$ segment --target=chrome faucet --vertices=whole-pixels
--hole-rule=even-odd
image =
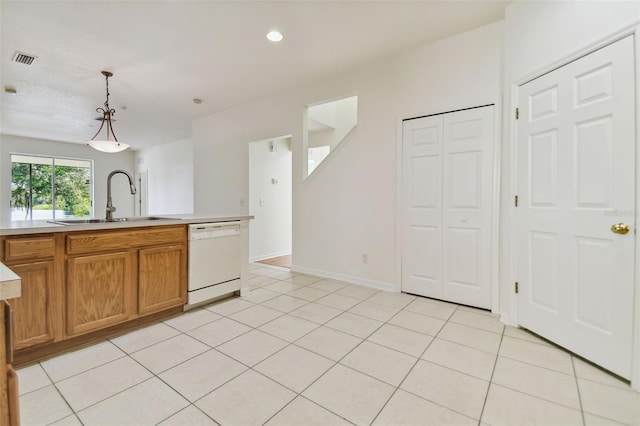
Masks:
[[[129,181],[131,194],[136,194],[136,188],[134,184],[132,175],[128,171],[118,169],[113,171],[108,175],[107,182],[107,196],[106,217],[106,221],[113,220],[112,213],[117,209],[112,205],[111,186],[111,180],[114,175],[120,173],[126,175]]]

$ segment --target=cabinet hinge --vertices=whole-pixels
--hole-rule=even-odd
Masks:
[[[518,207],[518,195],[515,195],[514,199],[514,203],[515,207]]]
[[[519,293],[519,286],[518,282],[515,282],[515,284],[514,289],[516,294]]]
[[[515,119],[518,120],[519,118],[519,108],[516,107],[515,110]]]

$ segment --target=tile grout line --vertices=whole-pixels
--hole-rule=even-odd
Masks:
[[[524,360],[511,357],[511,356],[497,354],[500,356],[507,359],[531,366],[555,373],[561,374],[566,376],[573,377],[573,375],[566,372],[557,370],[544,366],[532,363]],[[506,336],[504,337],[508,337],[510,336]]]
[[[259,328],[277,319],[289,314],[290,313],[285,313],[256,327],[240,322],[226,316],[223,317],[233,320],[251,328],[250,330],[225,342],[211,349],[213,349],[248,368],[214,389],[208,392],[196,400],[194,403],[204,398],[242,374],[246,373],[248,371],[252,371],[281,386],[293,392],[296,396],[289,401],[286,405],[282,407],[267,420],[268,421],[275,416],[299,396],[304,398],[302,394],[310,385],[306,387],[300,392],[298,392],[262,373],[254,368],[255,367],[263,362],[281,352],[291,346],[295,346],[303,350],[306,350],[315,355],[328,360],[334,363],[327,371],[335,366],[337,362],[318,353],[294,344],[294,342],[290,342],[259,329]],[[259,331],[277,339],[285,341],[287,344],[280,349],[261,360],[252,366],[245,363],[223,352],[216,349],[218,346],[235,339],[254,330]],[[306,320],[313,323],[318,326],[296,339],[296,341],[311,333],[318,328],[323,326],[325,324],[318,324],[312,321]],[[313,302],[310,302],[293,310],[299,309]],[[337,415],[325,407],[319,406],[322,408]],[[322,377],[326,372],[317,378]],[[332,320],[328,319],[325,323]],[[279,295],[287,294],[285,292]],[[317,405],[314,401],[310,401]],[[340,313],[336,316],[342,315]],[[260,306],[261,304],[255,304]]]
[[[342,332],[341,330],[329,329],[352,336],[361,340],[357,345],[343,355],[340,359],[336,361],[316,352],[295,344],[295,342],[299,340],[321,327],[326,326],[327,323],[338,317],[349,310],[342,309],[342,312],[319,326],[308,332],[277,352],[264,359],[266,360],[273,356],[277,353],[292,345],[312,353],[315,355],[320,356],[333,362],[333,365],[315,379],[299,392],[293,391],[298,395],[286,404],[286,405],[282,407],[268,419],[265,423],[269,421],[299,396],[306,399],[324,409],[353,424],[354,423],[327,408],[304,396],[303,393],[324,376],[338,364],[344,367],[365,375],[375,380],[388,385],[389,384],[379,379],[340,363],[340,361],[358,347],[386,323],[381,321],[381,325],[371,332],[367,337],[363,338]],[[290,389],[285,385],[274,380],[257,370],[253,370],[283,387]],[[368,299],[363,299],[358,303],[347,309],[350,309],[358,305]],[[264,361],[263,360],[256,364],[257,366]],[[379,292],[377,292],[368,297],[371,297]],[[330,307],[334,309],[339,309],[334,307]],[[335,291],[341,290],[340,288]],[[329,294],[334,294],[334,292]]]
[[[491,374],[483,402],[482,408],[480,414],[480,416],[478,420],[479,424],[481,423],[483,418],[490,389],[493,384],[493,377],[495,373],[496,368],[499,357],[500,349],[501,348],[504,336],[504,327],[501,336],[493,366]]]
[[[178,395],[186,401],[187,401],[188,405],[170,415],[156,424],[160,423],[166,420],[181,411],[192,405],[196,408],[199,409],[195,404],[196,401],[192,402],[189,399],[176,389],[160,377],[159,375],[174,368],[179,366],[192,359],[198,356],[215,349],[207,345],[203,342],[201,342],[210,348],[207,350],[183,361],[176,365],[166,369],[161,372],[157,374],[151,370],[129,354],[126,355],[136,363],[149,372],[152,376],[119,392],[91,405],[92,406],[97,405],[97,404],[135,387],[154,378],[156,378],[162,383],[168,387],[172,390]],[[206,416],[215,422],[215,420],[203,412]],[[169,338],[157,343],[163,343],[161,342],[171,339]],[[242,372],[239,374],[228,380],[232,380]],[[86,407],[83,409],[90,408]]]
[[[297,395],[302,396],[301,394],[294,390],[282,384],[267,376],[258,370],[255,370],[254,367],[260,364],[270,358],[281,352],[288,347],[293,345],[301,349],[309,351],[315,355],[320,356],[333,362],[336,364],[336,362],[324,356],[313,351],[310,351],[307,349],[294,344],[294,342],[290,342],[259,329],[260,327],[286,315],[289,313],[284,314],[279,316],[260,325],[256,327],[246,324],[225,316],[223,317],[235,321],[251,328],[248,331],[232,338],[212,348],[214,350],[224,355],[246,367],[247,369],[227,381],[199,398],[195,402],[200,400],[226,384],[240,375],[245,373],[250,370],[255,372],[293,392]],[[216,348],[241,336],[249,333],[249,332],[254,331],[258,331],[283,341],[288,343],[280,349],[261,360],[252,366],[248,365],[241,361],[217,349]],[[295,340],[298,340],[303,337],[312,332],[324,324],[318,324],[312,321],[308,321],[313,323],[318,326],[316,327]],[[290,401],[285,406],[289,404],[294,398]],[[307,306],[309,304],[299,307]],[[256,304],[257,306],[262,304]],[[281,410],[284,408],[283,406]]]
[[[107,343],[107,342],[111,344],[123,354],[118,357],[102,363],[90,368],[71,375],[63,378],[57,381],[59,382],[63,381],[87,372],[99,367],[103,366],[117,360],[126,357],[127,353],[108,339],[104,338],[102,341],[94,342],[87,346],[77,348],[75,351],[68,352],[57,355],[62,356],[95,346],[102,343]],[[56,383],[49,375],[42,363],[57,357],[57,356],[50,358],[48,358],[42,361],[38,361],[42,368],[50,379],[52,383]]]
[[[407,372],[403,378],[380,409],[376,414],[371,422],[372,425],[395,395],[399,391],[397,390],[402,390],[422,399],[443,407],[454,412],[458,413],[458,412],[435,402],[401,389],[402,385],[420,361],[426,352],[436,339],[440,332],[444,327],[449,320],[453,315],[457,309],[457,306],[451,313],[449,317],[435,335],[422,352],[417,358],[413,365]],[[392,317],[390,320],[394,318]]]
[[[317,378],[301,391],[298,395],[303,397],[302,393],[310,387],[323,376],[331,369],[335,367],[338,363],[339,364],[344,367],[371,378],[384,384],[389,385],[388,383],[378,378],[362,372],[346,365],[339,363],[354,350],[370,337],[377,331],[382,327],[387,324],[394,325],[389,323],[390,320],[404,310],[407,306],[413,302],[413,300],[408,303],[391,317],[386,321],[380,321],[381,325],[371,332],[367,337],[363,338],[356,336],[350,335],[362,340],[358,344],[344,355],[337,361],[327,358],[323,355],[316,352],[303,347],[299,346],[293,342],[286,342],[289,344],[274,353],[270,355],[266,358],[255,364],[255,366],[248,366],[240,361],[232,357],[235,360],[246,366],[250,369],[277,383],[282,386],[295,392],[295,391],[269,377],[265,375],[259,371],[253,368],[258,365],[267,359],[282,351],[287,347],[293,345],[302,349],[307,350],[314,354],[330,360],[335,363],[333,365]],[[366,301],[370,298],[381,292],[379,290],[371,295],[364,299],[362,299],[356,304],[346,309],[342,309],[342,312],[333,318],[328,320],[320,326],[315,328],[299,338],[296,341],[300,339],[322,326],[326,326],[326,322],[327,323],[346,312],[363,317],[363,318],[372,319],[368,317],[351,312],[349,310],[356,306],[357,306]],[[449,316],[446,321],[441,318],[433,317],[426,315],[428,317],[433,318],[444,321],[443,325],[440,328],[436,334],[436,336],[431,336],[427,334],[419,332],[417,333],[423,334],[430,337],[433,337],[425,349],[422,353],[423,355],[428,348],[435,339],[436,337],[444,327],[448,321],[452,317],[456,310],[457,310],[458,306],[456,307]],[[426,400],[437,405],[439,405],[447,409],[462,415],[469,418],[468,416],[462,413],[457,412],[456,410],[452,410],[451,408],[443,406],[430,400]],[[249,326],[253,328],[252,329],[260,331],[274,337],[282,340],[280,337],[272,335],[266,332],[255,327]],[[387,401],[383,406],[381,410],[384,408],[390,399],[395,393],[399,387],[398,385]],[[414,364],[407,374],[411,371],[420,360],[422,355],[417,358]],[[403,354],[403,352],[398,350],[394,348],[387,348]],[[397,326],[409,331],[418,332],[401,326]],[[456,370],[448,367],[443,366],[443,367],[453,371],[459,372]],[[335,331],[349,335],[349,333],[345,333],[342,331],[333,329]],[[283,317],[281,316],[269,321],[266,324],[277,319]],[[378,306],[387,307],[384,305],[376,304],[375,302],[371,302]],[[332,294],[336,293],[343,288],[335,290]],[[414,396],[424,399],[426,399],[418,395]],[[321,407],[331,412],[333,412],[325,407]],[[413,355],[407,354],[406,355],[413,357]],[[334,309],[338,309],[340,308],[330,307]],[[351,297],[349,296],[340,295],[346,297]],[[458,372],[466,375],[466,373]],[[263,324],[258,327],[264,326]],[[469,377],[475,377],[474,375]],[[214,391],[212,390],[208,394]],[[321,306],[326,306],[325,304]],[[383,344],[379,346],[384,346]],[[376,342],[369,342],[372,343]],[[285,294],[287,293],[282,293]],[[314,302],[309,302],[312,303]],[[412,311],[407,311],[410,312]],[[286,315],[289,313],[285,314]],[[421,315],[423,314],[418,314]],[[232,340],[234,339],[229,339]],[[406,374],[405,377],[406,379]]]
[[[195,403],[246,372],[251,370],[259,374],[269,380],[293,392],[296,395],[267,420],[268,422],[285,408],[291,404],[298,396],[344,419],[344,418],[325,407],[313,401],[301,394],[323,377],[338,364],[353,371],[388,385],[390,384],[378,378],[341,363],[342,361],[366,341],[408,356],[414,357],[414,355],[408,354],[396,348],[368,340],[374,334],[387,324],[424,335],[432,337],[431,341],[427,345],[400,382],[395,388],[389,397],[377,413],[371,422],[375,421],[386,407],[405,381],[421,360],[428,362],[432,362],[422,358],[441,333],[448,323],[456,324],[487,332],[492,332],[488,330],[452,320],[452,318],[456,312],[467,312],[478,315],[482,315],[469,309],[460,309],[461,305],[455,305],[455,308],[439,329],[435,336],[431,336],[425,333],[388,322],[402,312],[408,312],[427,317],[442,320],[444,319],[419,312],[405,310],[416,300],[422,300],[422,298],[415,298],[407,303],[388,319],[384,321],[351,311],[355,307],[367,302],[382,308],[393,309],[398,309],[394,306],[390,306],[369,300],[377,295],[386,293],[379,289],[363,299],[357,298],[337,293],[352,285],[353,284],[347,283],[343,287],[330,291],[322,289],[316,289],[310,286],[321,281],[332,279],[324,278],[304,284],[297,284],[287,280],[293,277],[289,277],[284,279],[274,279],[280,282],[287,282],[301,287],[284,293],[274,292],[278,294],[272,298],[264,300],[258,303],[244,300],[252,305],[231,313],[228,315],[233,315],[256,306],[260,306],[264,303],[283,295],[285,295],[307,302],[303,305],[288,312],[283,312],[276,309],[281,315],[255,327],[236,320],[226,315],[210,310],[206,307],[199,308],[208,311],[220,316],[221,317],[184,331],[180,330],[168,324],[163,323],[180,334],[162,340],[151,345],[141,348],[129,354],[108,338],[103,341],[108,342],[124,354],[124,355],[91,368],[60,380],[58,383],[71,378],[88,372],[100,367],[124,358],[128,357],[148,371],[152,376],[138,383],[131,386],[80,410],[80,412],[130,389],[155,377],[165,385],[182,397],[189,404],[159,422],[166,420],[191,406],[193,406],[207,417],[215,422],[215,420],[198,408]],[[240,373],[229,379],[193,402],[188,399],[166,382],[158,376],[164,373],[183,364],[211,350],[213,350],[243,365],[246,369]],[[298,392],[267,376],[254,368],[292,345],[329,360],[334,363],[327,370],[305,387],[302,391]],[[189,358],[156,374],[140,363],[131,355],[142,350],[146,349],[180,335],[181,334],[193,339],[198,342],[204,344],[208,349]],[[253,330],[257,330],[271,337],[279,339],[286,342],[285,346],[256,363],[251,367],[238,360],[217,349],[221,345],[238,338],[248,333]],[[341,358],[336,361],[314,351],[297,345],[296,342],[319,328],[324,327],[360,339],[360,342],[344,354]],[[222,342],[216,346],[212,346],[188,334],[189,332],[213,323],[223,318],[226,318],[250,328],[249,330]],[[312,322],[316,327],[297,338],[292,342],[281,338],[259,328],[274,321],[286,315]],[[327,325],[330,322],[343,315],[345,313],[349,313],[367,319],[382,323],[365,337],[356,336],[342,330],[333,328]],[[498,352],[494,354],[475,347],[454,341],[449,340],[443,337],[440,339],[466,347],[495,355],[495,359],[489,383],[478,422],[480,424],[485,411],[489,390],[492,385],[499,386],[493,382],[494,375],[496,370],[500,349],[504,341],[505,336],[522,341],[543,346],[549,346],[541,343],[506,334],[507,329],[503,327],[500,337],[500,341],[498,347]],[[291,313],[312,303],[332,309],[340,310],[340,313],[321,323],[298,317]],[[318,300],[333,294],[353,298],[359,300],[356,304],[346,309],[328,305],[317,303]],[[303,290],[305,288],[310,288],[327,293],[319,298],[311,300],[293,296],[289,293],[296,291]],[[70,409],[72,413],[54,421],[59,421],[67,417],[73,416],[82,423],[75,410],[71,406],[42,364],[38,363],[51,383]],[[572,367],[578,393],[581,414],[583,424],[585,424],[585,413],[582,402],[582,395],[580,394],[579,381],[576,372],[575,359],[572,353],[560,348],[563,352],[568,353],[571,357]],[[403,389],[403,391],[422,399],[469,418],[469,416],[425,398]],[[510,359],[550,371],[566,375],[570,374],[520,360],[514,358],[504,357]],[[504,388],[545,401],[545,399],[529,393],[506,387]],[[477,377],[446,366],[441,367],[476,378]],[[587,381],[614,388],[618,387],[602,383],[594,380],[586,379]],[[43,386],[42,388],[35,389],[21,396],[26,396],[47,386]],[[548,402],[568,408],[573,408],[549,400]],[[262,306],[266,308],[273,309],[266,306]],[[490,319],[493,316],[487,315]],[[272,290],[265,289],[267,292]],[[434,363],[436,366],[441,364]]]
[[[71,411],[74,416],[80,421],[80,423],[84,425],[84,424],[77,415],[77,414],[64,395],[50,376],[46,369],[42,366],[40,362],[38,362],[38,363],[45,373],[56,391],[61,398],[62,398],[64,402]],[[51,424],[68,417],[71,415],[66,415],[68,416],[65,416],[55,420],[48,424]]]
[[[190,400],[163,379],[158,375],[181,365],[188,361],[197,357],[198,356],[215,349],[203,342],[199,342],[210,348],[208,349],[162,371],[157,374],[144,365],[132,356],[130,356],[138,352],[152,347],[158,344],[165,342],[182,334],[195,340],[197,340],[184,332],[177,330],[179,334],[172,336],[161,341],[135,351],[130,354],[118,347],[121,351],[125,353],[125,356],[116,359],[83,372],[85,373],[99,367],[123,358],[127,357],[147,371],[152,375],[150,377],[132,385],[96,402],[87,406],[76,412],[70,405],[70,407],[73,413],[79,418],[78,413],[105,401],[154,378],[156,378],[175,392],[186,401],[189,402],[187,406],[177,411],[179,412],[191,405],[195,405]],[[176,412],[171,414],[168,418],[178,413]],[[64,397],[58,388],[58,392]],[[238,375],[228,380],[231,380],[239,375]],[[222,353],[224,356],[229,356],[223,353]],[[76,375],[70,377],[74,377],[82,373]],[[66,399],[64,400],[69,405]],[[167,420],[165,418],[161,421]],[[113,342],[113,344],[117,347]]]
[[[198,408],[195,404],[190,402],[187,406],[183,408],[163,419],[159,421],[153,425],[158,426],[162,423],[168,420],[172,417],[186,410],[190,407],[193,407],[200,412],[209,419],[214,422],[214,423],[220,425],[216,421],[204,412]]]
[[[582,401],[582,397],[579,384],[578,377],[575,366],[575,359],[572,355],[571,358],[571,362],[574,374],[576,386],[578,397],[583,425],[586,425],[586,422],[584,413],[584,409]]]
[[[124,356],[127,356],[131,358],[135,362],[140,365],[145,369],[151,373],[153,377],[157,377],[157,378],[168,386],[173,390],[183,397],[183,398],[189,402],[190,402],[190,405],[193,405],[189,400],[182,395],[182,394],[172,387],[158,376],[159,375],[150,370],[139,362],[129,354],[127,353],[116,345],[115,343],[111,342],[114,346],[118,347],[124,354]],[[160,374],[173,368],[177,367],[182,364],[202,354],[198,354],[193,357],[188,358],[190,359],[185,360],[178,364],[167,369],[162,372],[158,373]],[[187,330],[183,331],[169,325],[170,324],[164,324],[174,329],[180,334],[186,335],[188,337],[193,337],[186,334],[191,330]],[[155,345],[171,339],[176,337],[178,336],[171,336],[170,338],[164,339],[160,342],[155,343],[154,345],[150,345],[144,348],[140,348],[138,351],[132,352],[132,354],[134,353],[153,346]],[[360,342],[360,344],[355,347],[357,347],[358,346],[365,340],[373,334],[381,327],[387,322],[383,322],[377,329],[372,332]],[[226,316],[222,316],[222,317],[207,323],[199,325],[198,327],[194,327],[192,330],[206,325],[214,322]],[[109,396],[109,398],[112,397],[120,393],[125,391],[136,385],[134,385],[113,395]],[[289,344],[281,349],[281,350],[287,347],[292,344],[294,343],[292,342],[286,342]],[[253,368],[254,367],[248,366],[245,365],[247,364],[240,363],[244,365],[248,368],[253,370]],[[108,398],[106,398],[93,404],[91,405],[94,405],[98,403],[103,401]],[[200,343],[202,343],[209,347],[211,349],[216,349],[211,347],[210,346],[203,342]],[[73,410],[74,409],[70,407],[72,412],[75,414],[78,414]],[[255,327],[251,327],[252,329],[256,330],[258,329]],[[368,299],[365,299],[358,303],[361,303],[363,302]],[[344,311],[340,314],[338,316],[345,312],[347,312],[346,310],[342,310]],[[378,293],[377,292],[370,296],[371,297]],[[100,365],[105,365],[109,363],[108,361],[107,363]],[[58,390],[56,385],[56,388],[60,394],[59,388]],[[329,320],[324,323],[331,321],[332,319]],[[338,363],[334,361],[334,365]],[[137,384],[143,383],[145,380]],[[228,356],[228,355],[223,353],[223,355]],[[318,328],[319,327],[315,327],[314,330]],[[257,330],[262,332],[265,332],[261,330]],[[253,371],[255,371],[259,373],[261,373],[256,370]],[[224,342],[219,345],[217,346],[219,346],[222,344],[224,344]],[[279,318],[283,316],[282,315],[278,317]],[[315,354],[315,352],[311,351],[311,352]],[[271,356],[275,355],[275,353],[271,355]],[[122,357],[118,358],[116,359],[121,359]],[[216,389],[221,386],[223,385],[221,385],[216,388]],[[229,319],[233,320],[234,319],[229,318]],[[309,333],[313,331],[312,329]],[[235,338],[236,338],[240,336],[236,336]],[[277,338],[280,338],[276,336],[274,336]],[[234,340],[232,339],[234,338],[230,339],[228,340]],[[322,356],[323,355],[317,354],[318,355]],[[115,360],[113,360],[109,362],[112,362]],[[232,377],[229,381],[233,379]],[[277,318],[274,318],[274,320],[277,319]],[[196,340],[199,340],[197,339],[193,338]],[[346,356],[348,353],[344,355]],[[237,377],[237,375],[233,377]],[[85,407],[85,409],[87,408],[89,407]],[[302,335],[300,338],[303,337]],[[276,353],[279,352],[278,350]],[[91,370],[86,370],[88,371],[92,370],[90,369]],[[261,326],[265,324],[260,325]],[[245,334],[247,334],[246,333],[242,333]],[[354,348],[352,350],[356,348],[354,347]],[[260,361],[261,362],[265,360]],[[248,306],[247,309],[249,308]],[[248,333],[249,331],[246,332]],[[260,363],[256,364],[257,365]],[[83,373],[78,373],[81,374]],[[269,379],[272,380],[274,379]],[[65,401],[66,403],[66,398]],[[176,413],[172,414],[173,415]]]
[[[494,369],[492,373],[490,384],[498,387],[510,390],[519,394],[523,395],[561,407],[574,411],[580,411],[582,415],[584,425],[584,413],[582,409],[582,405],[580,402],[580,408],[576,409],[575,407],[571,406],[548,399],[535,394],[531,393],[505,385],[493,382],[493,376],[495,372],[495,365],[497,365],[497,360],[501,357],[536,367],[555,373],[560,374],[571,377],[571,375],[566,373],[561,372],[544,367],[529,363],[516,359],[497,354],[496,361],[494,365]],[[485,408],[483,404],[483,413]],[[485,406],[486,404],[486,397],[485,399]],[[575,377],[577,380],[577,376],[572,376]]]
[[[123,356],[99,365],[100,366],[94,367],[92,368],[69,377],[61,380],[61,381],[84,373],[92,370],[101,366],[106,365],[116,360],[121,359],[125,357],[129,357],[131,359],[136,363],[149,372],[152,376],[149,378],[131,386],[115,394],[101,400],[84,408],[82,410],[86,409],[103,401],[110,398],[131,388],[147,381],[154,377],[157,377],[161,382],[166,384],[167,386],[173,390],[179,395],[184,398],[188,403],[189,401],[189,405],[194,405],[190,401],[179,392],[163,380],[160,378],[158,374],[162,374],[164,372],[183,364],[196,357],[202,354],[203,353],[208,352],[208,350],[189,358],[188,359],[181,362],[180,363],[170,367],[157,374],[142,364],[132,356],[131,355],[142,350],[146,349],[158,344],[169,340],[176,337],[181,334],[194,339],[194,340],[199,341],[199,340],[194,338],[191,336],[187,334],[187,332],[192,330],[212,323],[226,316],[220,316],[222,317],[200,325],[190,330],[185,330],[185,331],[177,329],[169,324],[164,323],[164,324],[173,329],[177,331],[179,334],[175,336],[172,336],[168,338],[154,344],[148,346],[144,348],[141,348],[134,352],[130,354],[125,351],[113,342],[107,339],[104,340],[107,341],[113,345],[120,350],[123,354]],[[77,413],[70,405],[62,393],[61,393],[56,384],[51,378],[42,365],[40,365],[43,370],[51,382],[58,393],[69,407],[72,413],[77,417]],[[220,353],[221,352],[203,342],[200,343],[202,343],[206,346],[210,348],[209,350],[215,350]],[[273,319],[272,321],[283,316],[284,315],[286,315],[286,313],[278,317]],[[286,347],[294,343],[291,342],[286,342],[288,343]],[[252,369],[253,370],[253,367],[249,366],[247,366],[248,369]],[[257,330],[256,326],[255,328],[250,326],[252,329]],[[243,374],[239,372],[239,374],[235,376],[234,375],[234,379],[236,377],[240,374]],[[230,378],[226,383],[231,380],[233,380],[233,378]],[[225,343],[226,342],[224,342],[217,346],[219,346]],[[219,385],[216,389],[221,386],[225,384]],[[312,284],[318,281],[313,281],[315,282],[309,283]],[[221,353],[224,354],[222,355],[228,356],[227,354]],[[236,312],[236,313],[241,311],[244,310],[244,309],[241,310]],[[214,312],[215,314],[220,315],[220,314]],[[245,308],[245,309],[249,309],[250,307]],[[306,301],[308,302],[307,304],[312,302]],[[343,312],[341,313],[347,312],[343,310]],[[240,336],[237,336],[233,338],[236,338]],[[327,322],[331,321],[332,320],[328,320]],[[181,409],[177,412],[182,411]],[[177,413],[173,413],[172,415],[176,414]],[[232,320],[234,319],[230,318],[228,318]],[[318,328],[317,326],[314,330]],[[313,331],[312,329],[309,333]],[[246,366],[245,364],[241,363],[242,364]],[[373,294],[377,294],[377,292]],[[234,339],[230,339],[228,340],[232,340]],[[316,353],[314,352],[312,351],[312,353]],[[270,322],[269,320],[267,323]],[[257,372],[257,370],[254,370],[255,371]],[[260,325],[261,326],[265,324]],[[370,296],[371,297],[374,295]],[[254,304],[257,305],[259,304]],[[246,332],[248,333],[249,331]],[[234,360],[237,361],[239,360]],[[256,364],[257,365],[260,363]],[[269,379],[272,380],[274,379]]]

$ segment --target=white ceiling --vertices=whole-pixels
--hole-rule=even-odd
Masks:
[[[138,149],[191,137],[191,119],[339,73],[372,60],[502,19],[507,1],[239,1],[13,1],[1,0],[0,5],[1,34],[0,85],[17,89],[17,96],[1,92],[0,131],[5,134],[81,143],[91,138],[99,126],[95,109],[105,102],[105,81],[100,71],[104,69],[115,73],[110,80],[110,106],[116,109],[114,128],[118,139]],[[32,66],[11,62],[16,51],[38,56]],[[271,29],[279,29],[286,37],[278,45],[266,40],[265,35]],[[200,106],[191,102],[195,97],[204,99]]]

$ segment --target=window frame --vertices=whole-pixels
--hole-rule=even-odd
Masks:
[[[56,187],[55,174],[56,160],[66,160],[84,162],[89,163],[89,185],[90,209],[88,217],[94,217],[94,171],[95,165],[93,159],[83,158],[61,155],[56,155],[38,154],[18,152],[9,152],[9,170],[10,178],[8,183],[9,187],[9,195],[10,199],[9,206],[9,219],[11,222],[20,221],[32,221],[41,219],[33,219],[33,203],[29,207],[29,218],[25,219],[13,219],[12,209],[13,210],[12,198],[13,172],[14,157],[41,158],[51,160],[52,171],[51,182],[52,219],[42,219],[45,220],[58,220],[63,218],[56,218],[55,210]],[[25,164],[39,164],[37,163],[22,163]],[[33,196],[29,197],[32,201]],[[63,165],[58,166],[69,167]]]

